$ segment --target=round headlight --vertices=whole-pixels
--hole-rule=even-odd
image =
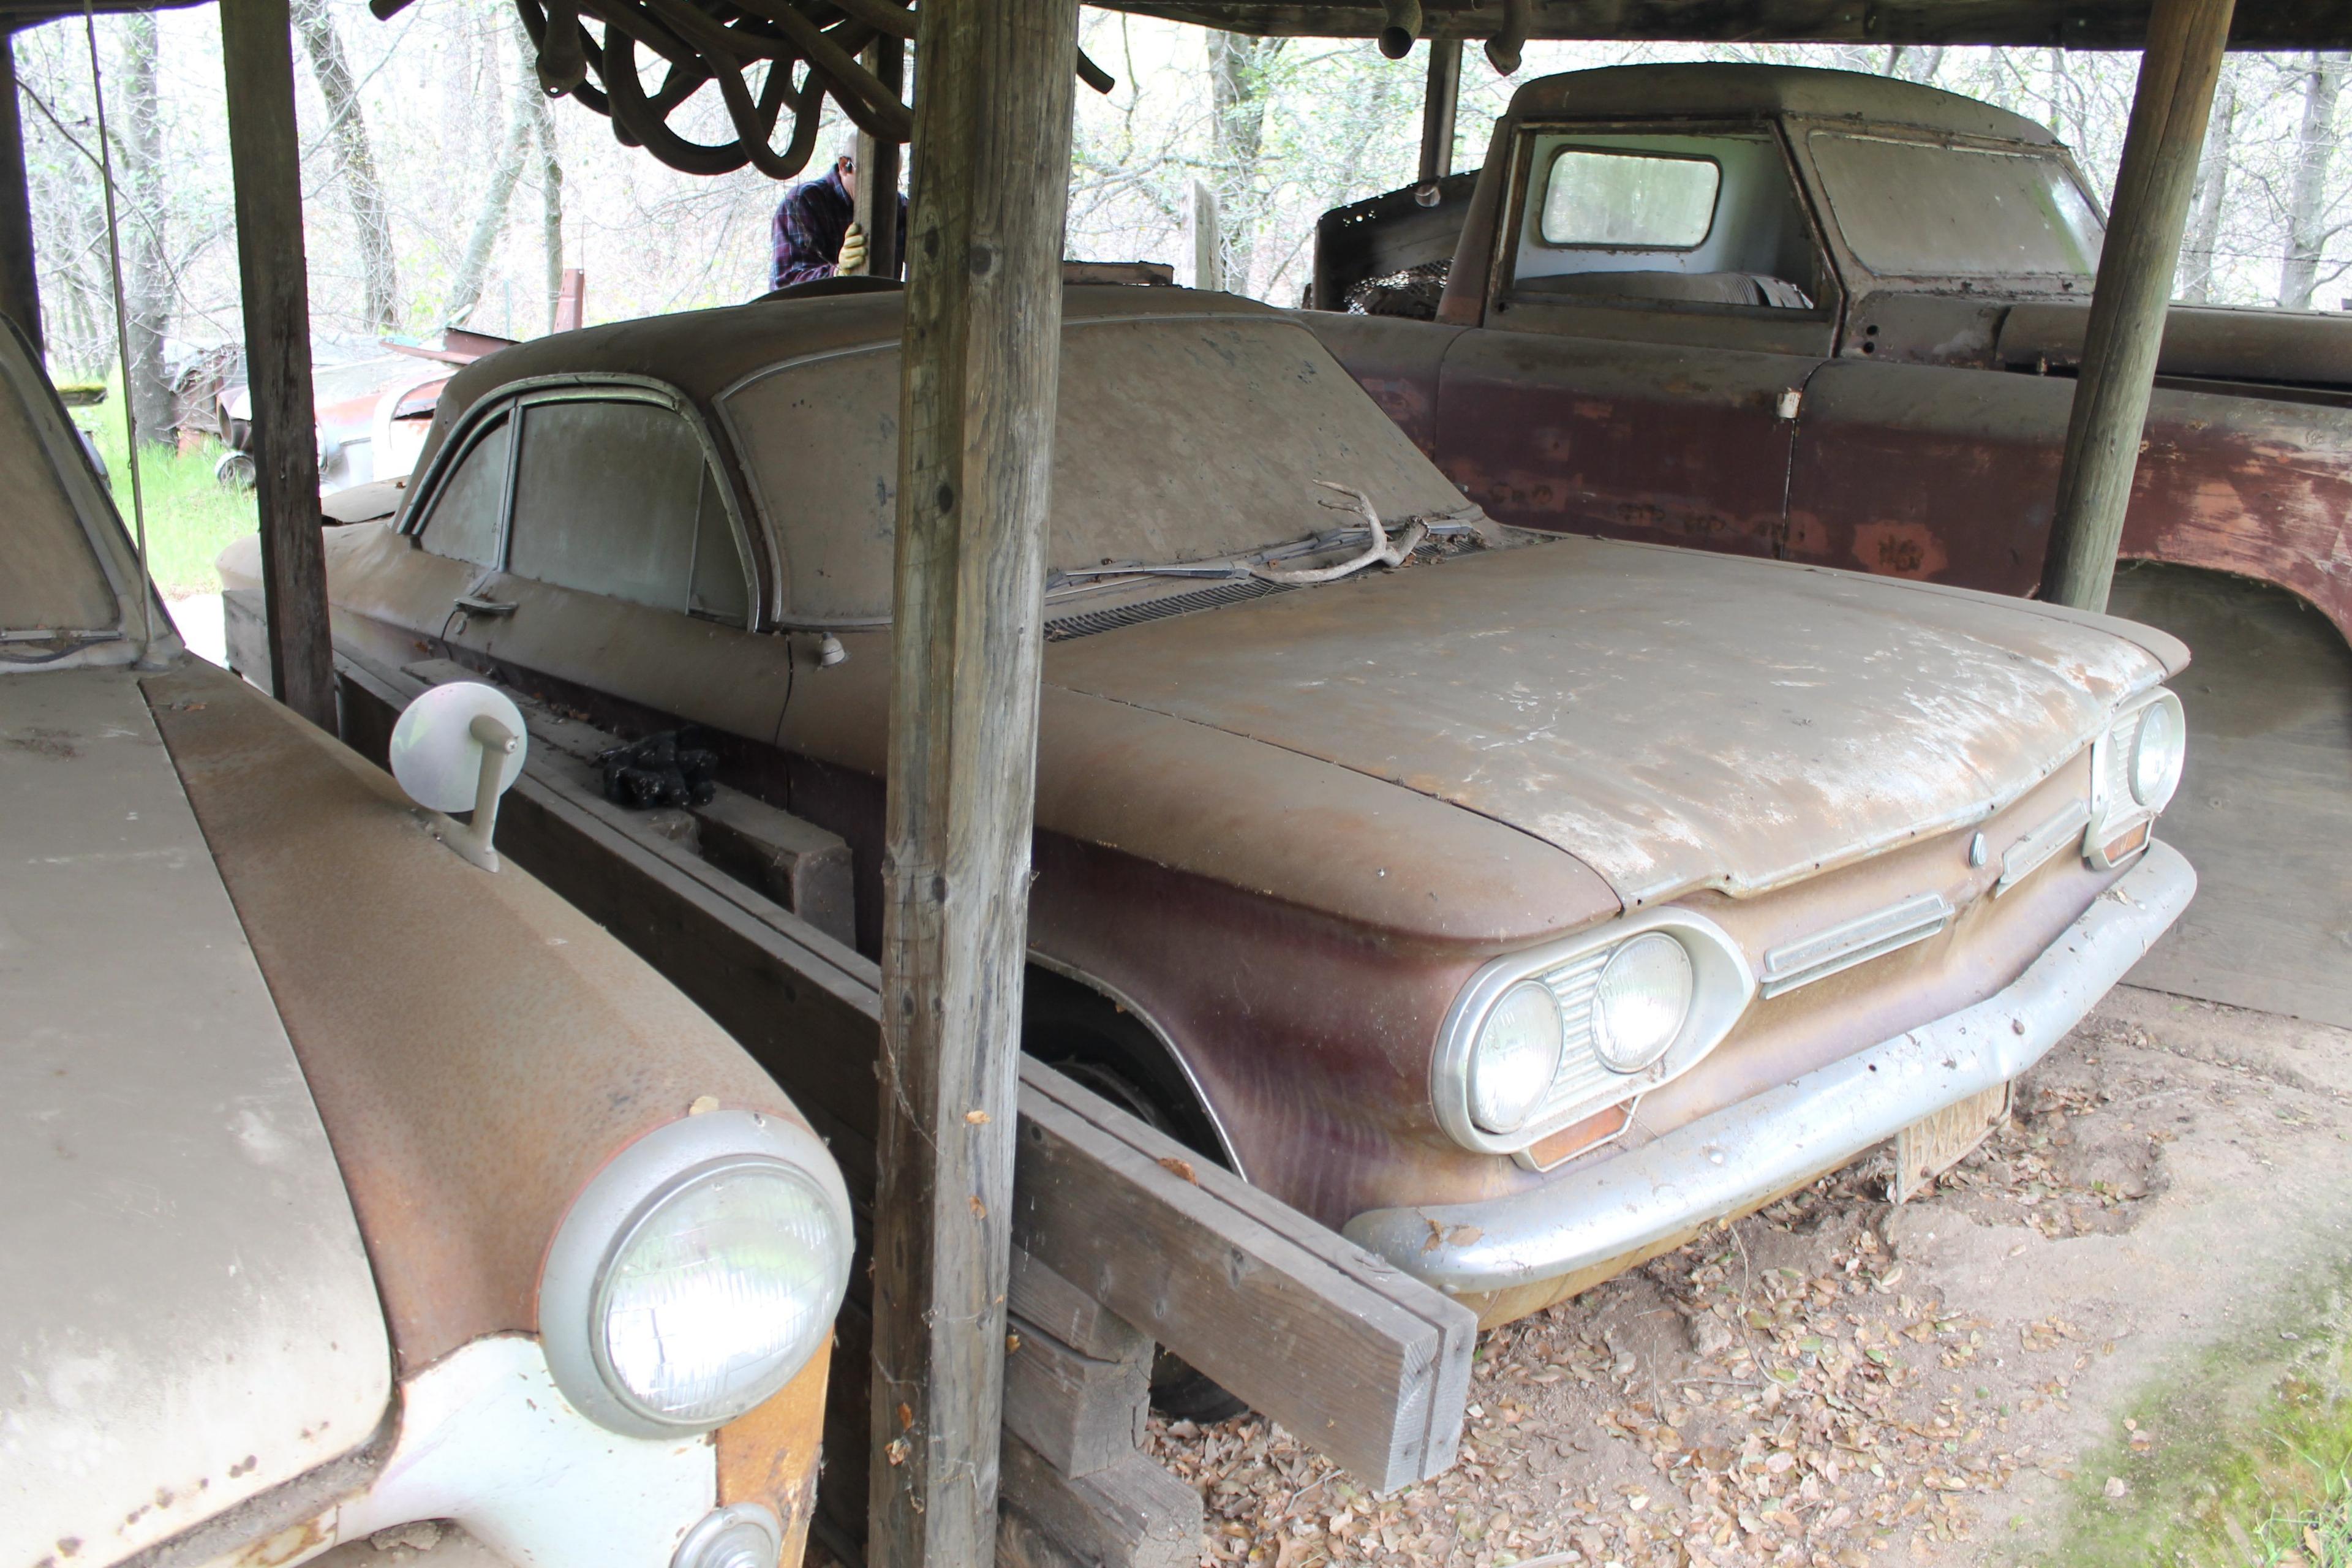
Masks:
[[[1663,932],[1652,931],[1633,938],[1618,949],[1603,968],[1596,987],[1592,1014],[1595,1047],[1601,1063],[1618,1073],[1633,1073],[1647,1068],[1663,1056],[1681,1031],[1694,995],[1694,973],[1688,954],[1677,940]]]
[[[2185,758],[2185,738],[2179,710],[2168,701],[2156,701],[2143,710],[2132,744],[2127,776],[2132,797],[2141,805],[2151,810],[2161,810],[2169,801],[2179,780]]]
[[[635,1436],[672,1436],[718,1426],[772,1397],[820,1352],[846,1289],[852,1241],[848,1196],[829,1153],[809,1128],[781,1114],[730,1109],[692,1115],[654,1129],[613,1156],[581,1190],[551,1242],[540,1281],[538,1325],[549,1372],[572,1406],[610,1430]]]
[[[1538,1107],[1558,1073],[1563,1044],[1563,1028],[1558,1004],[1549,987],[1533,981],[1515,984],[1496,1002],[1481,1027],[1469,1060],[1468,1087],[1471,1112],[1477,1124],[1494,1133],[1516,1131]]]
[[[649,1201],[616,1241],[600,1279],[591,1318],[599,1370],[625,1402],[652,1420],[684,1426],[713,1426],[741,1414],[772,1395],[807,1361],[827,1331],[839,1293],[835,1278],[848,1247],[824,1194],[795,1167],[755,1157],[694,1172]]]

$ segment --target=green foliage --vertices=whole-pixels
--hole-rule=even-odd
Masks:
[[[229,544],[257,531],[257,510],[253,491],[224,487],[214,479],[214,468],[226,449],[209,438],[184,455],[163,445],[143,444],[141,463],[151,574],[166,598],[220,590],[215,558]],[[91,432],[108,469],[113,498],[128,530],[135,527],[130,466],[126,450],[120,375],[109,379],[106,401],[94,407],[71,410],[77,423]]]
[[[2148,1563],[2190,1568],[2352,1568],[2352,1322],[2346,1315],[2347,1277],[2289,1287],[2252,1327],[2205,1352],[2196,1364],[2163,1376],[2133,1403],[2126,1433],[2082,1460],[2071,1515],[2049,1563],[2076,1568]],[[2126,1483],[2118,1498],[2110,1478]]]

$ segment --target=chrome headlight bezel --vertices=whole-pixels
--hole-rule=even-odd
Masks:
[[[831,1217],[835,1245],[826,1259],[824,1321],[830,1323],[846,1289],[853,1235],[848,1197],[837,1167],[821,1140],[801,1124],[776,1114],[735,1109],[687,1117],[651,1131],[620,1152],[583,1188],[556,1230],[542,1268],[537,1305],[541,1343],[556,1384],[579,1412],[610,1430],[631,1436],[673,1437],[711,1430],[772,1396],[808,1364],[806,1355],[779,1376],[764,1379],[738,1408],[711,1419],[674,1420],[647,1408],[605,1367],[604,1324],[597,1321],[610,1270],[632,1236],[666,1203],[713,1175],[759,1165],[777,1166],[814,1190]]]
[[[2120,708],[2092,744],[2090,819],[2083,838],[2083,856],[2095,869],[2112,869],[2135,858],[2153,838],[2152,824],[2176,795],[2185,766],[2188,733],[2179,698],[2161,686],[2138,696]],[[2153,803],[2140,801],[2131,786],[2137,744],[2148,714],[2157,709],[2166,710],[2179,735],[2181,763]],[[2105,848],[2145,822],[2151,826],[2129,849],[2111,858]]]
[[[1688,910],[1669,907],[1632,914],[1591,930],[1496,958],[1476,972],[1456,997],[1439,1031],[1432,1063],[1431,1099],[1439,1124],[1454,1142],[1479,1152],[1511,1155],[1587,1117],[1632,1099],[1685,1072],[1716,1047],[1744,1013],[1757,992],[1753,971],[1738,946],[1715,923]],[[1683,946],[1695,975],[1692,999],[1677,1035],[1652,1064],[1633,1073],[1617,1073],[1597,1058],[1589,1028],[1580,1026],[1573,1002],[1562,1005],[1566,1037],[1553,1094],[1517,1129],[1505,1134],[1483,1128],[1473,1116],[1469,1090],[1470,1060],[1488,1016],[1504,996],[1523,982],[1533,980],[1550,985],[1557,996],[1563,985],[1597,982],[1600,971],[1623,944],[1653,931],[1668,935]],[[1588,1060],[1600,1076],[1578,1076]]]

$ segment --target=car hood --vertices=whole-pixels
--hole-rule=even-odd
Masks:
[[[1273,744],[1373,775],[1514,826],[1582,859],[1631,906],[1702,887],[1748,893],[1989,815],[2043,778],[2095,736],[2119,701],[2186,663],[2186,650],[2166,635],[2117,620],[1927,584],[1642,545],[1567,539],[1294,592],[1058,643],[1048,648],[1046,681]]]
[[[132,671],[86,669],[0,677],[0,840],[11,891],[0,920],[0,1563],[117,1562],[355,1448],[374,1433],[390,1398],[390,1348],[371,1272],[334,1155],[275,1005]]]

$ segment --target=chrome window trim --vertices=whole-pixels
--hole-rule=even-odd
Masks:
[[[1591,930],[1498,957],[1481,967],[1457,994],[1440,1028],[1432,1059],[1430,1086],[1433,1107],[1441,1127],[1455,1142],[1476,1152],[1512,1156],[1578,1121],[1673,1080],[1705,1058],[1744,1015],[1758,992],[1755,973],[1739,946],[1715,923],[1687,910],[1666,906],[1627,915]],[[1646,1070],[1616,1077],[1622,1093],[1562,1102],[1507,1135],[1489,1132],[1476,1125],[1469,1105],[1468,1066],[1472,1048],[1491,1009],[1513,985],[1569,965],[1649,931],[1664,931],[1679,940],[1693,961],[1695,984],[1692,1004],[1681,1032],[1659,1060]]]
[[[755,631],[762,619],[756,552],[742,502],[713,432],[691,398],[678,387],[656,378],[614,373],[589,374],[571,373],[520,379],[478,399],[457,421],[415,486],[414,498],[394,526],[419,549],[447,471],[462,459],[500,415],[514,420],[498,525],[493,572],[507,573],[512,515],[524,438],[522,413],[530,405],[565,401],[638,402],[658,404],[681,417],[695,436],[725,508],[745,583],[748,610],[742,623],[700,614],[695,617]],[[685,598],[677,612],[689,616],[695,560],[689,556]]]

